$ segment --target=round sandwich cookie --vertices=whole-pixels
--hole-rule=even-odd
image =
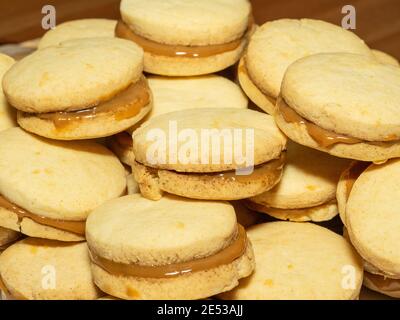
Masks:
[[[21,234],[20,233],[13,230],[0,227],[0,255],[2,251],[3,251],[15,241],[19,238]]]
[[[238,286],[238,279],[249,276],[254,268],[254,258],[252,249],[243,227],[237,224],[234,208],[228,203],[185,199],[170,195],[164,197],[159,201],[152,201],[135,194],[109,201],[92,212],[87,221],[86,233],[92,264],[92,271],[96,285],[103,291],[112,296],[124,299],[184,299],[200,299],[209,297]]]
[[[135,155],[135,161],[132,167],[135,178],[144,197],[155,200],[159,200],[164,192],[195,199],[222,200],[235,200],[247,198],[264,192],[275,186],[281,178],[284,163],[286,144],[286,137],[279,131],[272,117],[266,114],[246,109],[219,108],[221,109],[211,108],[207,109],[192,109],[170,113],[153,118],[133,133],[133,151]]]
[[[327,229],[311,223],[279,222],[272,222],[257,225],[248,229],[248,236],[253,246],[256,259],[256,267],[254,273],[249,277],[241,281],[238,287],[229,292],[219,295],[220,298],[228,300],[344,300],[357,300],[362,285],[363,275],[362,261],[349,242],[339,235]]]
[[[238,85],[231,81],[221,76],[213,75],[205,75],[207,76],[173,78],[154,76],[148,78],[149,86],[153,94],[153,108],[142,121],[143,122],[162,114],[189,109],[212,108],[238,108],[245,109],[248,105],[247,97],[243,93]],[[123,163],[132,165],[134,161],[134,156],[132,148],[132,132],[137,129],[139,123],[125,132],[122,132],[110,138],[110,147]]]
[[[120,8],[122,20],[118,22],[115,32],[115,36],[133,41],[144,49],[144,71],[151,73],[170,76],[189,76],[213,73],[224,69],[236,63],[244,51],[253,28],[253,21],[251,13],[251,3],[247,0],[205,0],[201,1],[193,0],[122,0]]]
[[[400,240],[400,215],[398,210],[400,203],[400,188],[398,182],[400,175],[400,159],[393,159],[382,165],[371,165],[359,174],[352,186],[350,186],[349,194],[345,208],[345,223],[350,240],[356,249],[366,262],[365,268],[368,272],[386,277],[392,279],[400,279],[400,253],[398,249],[398,244]]]
[[[0,226],[20,232],[29,236],[65,241],[84,241],[85,221],[89,213],[104,202],[125,194],[126,180],[124,168],[114,154],[103,146],[91,141],[73,141],[67,142],[50,140],[36,136],[26,132],[19,128],[12,128],[0,133]]]
[[[16,115],[16,111],[8,103],[4,95],[3,90],[0,90],[0,131],[6,130],[6,129],[17,126]],[[0,81],[6,72],[14,63],[14,59],[4,54],[0,54]]]
[[[331,53],[314,55],[298,60],[288,68],[283,81],[281,95],[277,103],[278,110],[275,116],[278,126],[289,138],[303,145],[323,151],[339,157],[381,163],[388,159],[400,156],[400,81],[400,68],[382,64],[366,56],[344,53]]]
[[[113,38],[115,34],[115,28],[118,21],[107,19],[80,19],[78,20],[68,21],[60,24],[56,26],[56,28],[52,29],[45,33],[38,43],[38,49],[42,49],[51,46],[56,46],[65,41],[74,39],[95,38],[101,38],[105,37],[109,38]]]
[[[266,192],[251,198],[246,201],[246,205],[251,209],[268,214],[278,219],[300,222],[307,221],[313,221],[317,222],[330,220],[338,214],[338,210],[336,196],[337,183],[342,172],[348,164],[348,160],[334,157],[322,152],[304,147],[290,141],[287,148],[286,164],[284,170],[280,183],[272,189]]]
[[[335,25],[320,20],[304,19],[283,19],[269,22],[258,28],[252,36],[245,54],[240,62],[238,70],[238,79],[243,89],[253,102],[267,113],[274,114],[276,101],[279,95],[282,81],[285,71],[292,63],[301,58],[318,53],[335,52],[345,52],[363,54],[372,57],[372,52],[364,42],[353,33]]]
[[[59,45],[46,48],[37,51],[13,65],[3,78],[3,89],[10,104],[19,110],[18,115],[18,123],[26,130],[45,137],[61,140],[73,140],[95,138],[109,136],[125,130],[141,120],[151,110],[151,93],[146,80],[142,74],[143,62],[143,50],[133,43],[125,40],[113,38],[92,38],[65,41]]]
[[[11,246],[2,253],[0,257],[0,279],[2,290],[6,299],[13,300],[94,300],[104,295],[95,285],[91,274],[90,261],[86,242],[76,243],[68,243],[51,240],[32,238],[27,238],[18,242]]]
[[[400,64],[398,60],[394,57],[385,52],[379,50],[373,49],[372,50],[372,51],[376,59],[381,63],[390,65],[400,67]]]

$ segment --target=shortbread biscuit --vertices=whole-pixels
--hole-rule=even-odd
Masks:
[[[256,105],[268,113],[273,114],[275,110],[275,101],[279,95],[284,74],[288,67],[297,60],[313,54],[333,52],[346,52],[366,55],[372,57],[372,52],[364,42],[353,33],[342,28],[324,21],[309,19],[281,19],[268,22],[258,28],[252,36],[242,62],[239,66],[239,80],[244,90]]]
[[[246,109],[217,108],[209,109],[194,109],[179,111],[158,116],[145,123],[133,133],[133,151],[135,155],[135,162],[132,167],[135,178],[139,184],[142,194],[150,199],[157,200],[162,196],[163,191],[195,199],[230,200],[244,199],[264,192],[275,186],[280,180],[285,159],[284,152],[286,148],[286,138],[277,128],[272,117],[266,114]],[[190,133],[186,138],[175,142],[178,135]]]
[[[172,76],[189,76],[213,73],[224,69],[236,63],[244,50],[253,27],[250,2],[246,0],[207,0],[203,1],[187,0],[172,1],[158,0],[150,2],[143,0],[122,0],[120,8],[122,19],[118,24],[116,30],[116,36],[134,41],[144,48],[144,71],[156,74]]]
[[[278,185],[266,192],[251,198],[246,202],[252,209],[269,214],[274,217],[280,219],[294,221],[324,221],[329,220],[338,214],[336,202],[336,191],[339,178],[342,172],[349,163],[349,161],[345,159],[336,158],[325,153],[304,147],[295,143],[289,142],[286,160],[286,164],[282,178]]]
[[[279,110],[276,114],[276,121],[281,130],[291,139],[301,144],[341,157],[364,161],[380,162],[400,156],[400,114],[397,110],[400,97],[400,68],[382,64],[366,56],[344,53],[331,53],[314,55],[297,61],[288,68],[283,81],[281,95],[277,103]]]
[[[238,280],[251,274],[254,267],[254,259],[252,250],[243,228],[237,225],[234,208],[229,203],[191,200],[172,196],[166,196],[156,202],[144,198],[139,195],[130,195],[109,202],[93,211],[87,221],[87,237],[92,259],[92,270],[95,282],[103,291],[113,296],[124,299],[200,299],[209,297],[230,289],[238,285]]]
[[[110,151],[101,145],[90,141],[79,141],[63,142],[50,140],[36,136],[26,132],[19,128],[13,128],[0,133],[0,226],[18,231],[30,236],[65,241],[79,241],[84,239],[85,221],[91,211],[106,201],[125,194],[126,182],[124,167]]]
[[[90,270],[90,265],[88,251],[86,243],[67,243],[49,240],[32,238],[28,238],[14,244],[1,254],[0,259],[0,278],[5,286],[7,299],[28,300],[93,300],[97,299],[103,295],[101,292],[94,284]]]
[[[362,261],[350,244],[342,237],[327,229],[310,223],[280,222],[273,222],[256,225],[248,230],[248,235],[253,245],[256,259],[256,268],[252,276],[241,281],[239,286],[229,292],[219,295],[222,299],[247,300],[357,300],[362,285],[363,275]]]
[[[125,130],[141,120],[151,110],[151,93],[146,80],[142,75],[143,63],[143,52],[141,48],[129,41],[113,38],[86,38],[66,41],[58,45],[39,50],[15,64],[10,69],[5,75],[3,81],[3,88],[7,99],[12,106],[19,110],[18,117],[18,122],[24,129],[39,135],[58,140],[71,140],[106,137]]]

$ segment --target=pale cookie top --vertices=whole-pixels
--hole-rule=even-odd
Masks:
[[[79,39],[66,41],[57,46],[53,46],[37,51],[18,62],[5,74],[3,81],[3,88],[10,103],[18,109],[28,112],[48,112],[83,109],[92,106],[100,101],[107,100],[140,78],[143,67],[143,50],[131,41],[114,38],[93,38],[91,39]]]
[[[399,61],[394,57],[385,52],[379,50],[373,49],[371,50],[378,61],[384,64],[387,64],[399,67],[400,65]]]
[[[81,19],[79,20],[67,21],[56,26],[56,28],[48,31],[43,36],[40,40],[38,47],[40,49],[51,46],[57,45],[64,41],[74,39],[90,38],[105,37],[114,37],[116,24],[116,20],[102,19]]]
[[[153,109],[148,117],[153,117],[170,112],[188,109],[207,108],[247,108],[248,102],[247,98],[243,93],[238,85],[231,81],[223,77],[215,75],[206,75],[208,76],[178,78],[158,77],[149,77],[148,82],[153,94]]]
[[[86,235],[89,246],[97,254],[112,261],[124,263],[133,263],[143,265],[163,265],[171,263],[182,262],[209,256],[221,250],[230,244],[237,230],[235,210],[229,203],[221,202],[192,200],[169,195],[158,201],[148,200],[137,194],[127,196],[110,201],[93,211],[88,218],[86,226]]]
[[[359,252],[367,261],[386,273],[395,275],[398,279],[400,276],[400,253],[399,249],[400,237],[400,213],[399,209],[400,205],[400,159],[389,160],[385,165],[371,165],[356,181],[351,192],[346,208],[346,224],[352,241]]]
[[[103,146],[92,141],[74,141],[68,142],[48,140],[28,133],[19,128],[13,128],[0,133],[0,193],[10,201],[35,214],[53,219],[76,220],[84,220],[91,211],[106,201],[120,196],[125,191],[126,183],[124,168],[115,155]]]
[[[342,172],[350,162],[348,160],[337,158],[325,153],[302,146],[289,141],[288,146],[286,161],[282,178],[278,185],[271,190],[252,198],[251,201],[276,208],[290,209],[301,208],[306,208],[320,205],[335,199],[337,184]]]
[[[360,55],[341,53],[333,53],[329,54],[320,54],[301,59],[289,66],[282,84],[282,96],[289,105],[303,117],[325,129],[364,140],[377,141],[400,140],[400,68],[380,63],[376,60]]]
[[[8,104],[3,92],[0,87],[0,131],[16,126],[16,113],[14,109]],[[14,59],[4,54],[0,54],[0,80],[6,72],[14,63]]]
[[[303,57],[318,53],[331,52],[346,52],[363,54],[371,56],[372,54],[370,50],[363,41],[352,32],[345,30],[338,26],[319,20],[303,19],[299,20],[295,19],[282,19],[266,23],[258,29],[252,37],[247,51],[246,62],[247,68],[252,80],[267,94],[273,97],[277,97],[279,93],[283,77],[286,70],[290,64]]]
[[[89,257],[86,243],[69,243],[31,238],[27,238],[9,247],[0,257],[0,274],[6,286],[12,295],[31,300],[91,300],[99,298],[101,294],[94,284],[92,278]]]
[[[207,45],[228,43],[241,37],[247,28],[249,17],[251,10],[251,3],[247,0],[204,0],[200,1],[196,0],[122,0],[120,9],[122,18],[132,29],[136,33],[144,37],[160,43],[175,45]]]
[[[248,235],[253,247],[256,259],[256,268],[254,274],[230,293],[225,298],[266,300],[285,299],[290,300],[295,299],[307,300],[330,299],[357,299],[362,282],[362,262],[352,247],[344,238],[325,228],[309,223],[283,222],[274,222],[257,225],[248,229]],[[350,286],[346,287],[349,282],[345,275],[353,276],[354,283],[350,281]],[[351,288],[352,283],[355,287]]]
[[[231,170],[246,167],[245,163],[251,162],[256,165],[278,158],[286,146],[286,138],[277,127],[271,115],[247,109],[229,108],[206,108],[204,109],[192,109],[174,112],[158,116],[147,122],[134,132],[133,150],[137,161],[143,164],[158,168],[189,172],[211,172]],[[165,152],[162,151],[165,144]]]

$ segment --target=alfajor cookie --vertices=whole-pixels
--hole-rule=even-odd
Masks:
[[[74,141],[66,142],[45,139],[26,132],[19,128],[12,128],[0,133],[0,226],[17,231],[32,237],[45,238],[66,241],[80,241],[84,239],[85,227],[85,221],[89,213],[98,206],[108,200],[119,197],[125,193],[126,181],[124,168],[114,154],[103,146],[92,141]]]
[[[338,209],[336,199],[336,193],[337,185],[340,176],[345,167],[349,164],[348,160],[334,157],[322,152],[304,147],[290,141],[287,148],[286,164],[284,170],[280,183],[272,189],[266,192],[251,198],[246,201],[246,205],[251,209],[268,214],[278,219],[301,222],[304,221],[326,221],[331,219],[338,214]]]
[[[86,232],[92,263],[92,271],[96,285],[107,294],[124,299],[202,299],[229,290],[238,285],[238,280],[251,274],[254,267],[254,259],[251,245],[243,228],[237,224],[234,208],[229,203],[185,199],[174,196],[165,196],[159,201],[148,200],[138,195],[131,195],[110,201],[93,211],[88,218]]]
[[[236,108],[245,109],[248,105],[247,97],[243,93],[238,85],[231,81],[223,77],[215,75],[206,75],[206,76],[174,78],[152,76],[148,78],[148,83],[153,95],[153,108],[141,122],[147,121],[159,115],[181,110],[207,108]],[[110,146],[123,163],[132,165],[134,158],[131,133],[138,128],[138,124],[124,132],[120,133],[110,138]]]
[[[144,70],[151,73],[172,76],[189,76],[213,73],[229,67],[238,61],[244,50],[253,27],[253,22],[251,14],[251,3],[247,0],[205,0],[201,1],[191,0],[122,0],[120,8],[122,20],[118,22],[115,33],[117,37],[130,40],[141,46],[144,50]]]
[[[246,109],[234,109],[228,108],[210,109],[192,109],[170,113],[153,118],[133,133],[133,149],[135,156],[135,161],[132,167],[135,178],[139,185],[142,194],[149,199],[158,200],[166,192],[190,198],[216,200],[236,200],[251,197],[269,190],[279,182],[284,164],[284,151],[286,147],[286,138],[276,126],[272,117],[266,114]]]
[[[277,103],[276,121],[281,130],[291,139],[300,144],[323,151],[336,156],[364,161],[382,162],[388,159],[400,156],[400,113],[398,108],[400,101],[400,68],[382,64],[375,60],[361,55],[342,53],[331,53],[314,55],[298,60],[288,68],[283,81],[281,95]]]
[[[18,115],[18,123],[26,130],[45,137],[61,140],[72,140],[105,137],[123,131],[132,126],[144,117],[151,110],[151,93],[146,80],[142,75],[143,61],[143,52],[141,48],[129,41],[113,38],[92,38],[66,41],[57,46],[52,46],[37,51],[13,65],[3,78],[3,86],[4,92],[10,104],[19,110]]]
[[[241,281],[238,288],[218,296],[223,299],[248,300],[252,299],[259,300],[357,300],[362,285],[363,275],[362,261],[350,244],[342,237],[327,229],[310,223],[280,222],[274,222],[257,225],[248,229],[248,236],[253,246],[256,259],[256,267],[254,273],[249,277]]]
[[[350,187],[345,208],[345,223],[350,240],[356,249],[365,261],[365,267],[368,272],[386,277],[392,279],[400,279],[400,254],[398,248],[399,239],[400,217],[398,210],[400,198],[400,189],[398,183],[400,176],[400,160],[393,159],[379,166],[373,164],[358,172],[358,176]]]
[[[94,284],[91,273],[90,266],[90,261],[86,242],[78,243],[69,243],[33,238],[28,238],[16,243],[4,251],[0,257],[0,278],[1,286],[6,298],[12,300],[95,300],[103,295],[100,291]]]
[[[16,115],[16,111],[8,103],[4,95],[3,90],[0,90],[0,131],[6,130],[6,129],[17,126]],[[6,72],[14,63],[14,59],[4,54],[0,54],[0,81]]]
[[[38,49],[42,49],[51,46],[56,46],[65,41],[75,39],[106,37],[113,38],[115,33],[115,29],[117,21],[108,19],[81,19],[79,20],[67,21],[56,26],[56,28],[50,30],[43,35],[38,44]]]
[[[8,246],[18,239],[21,235],[20,233],[13,230],[0,227],[0,253],[5,250]]]
[[[372,50],[372,51],[376,59],[381,63],[390,65],[400,67],[400,64],[398,60],[394,57],[385,52],[379,50],[373,49]]]
[[[320,20],[304,19],[282,19],[265,23],[255,31],[250,40],[249,45],[244,56],[240,62],[238,70],[238,79],[243,89],[253,102],[267,113],[274,114],[276,101],[279,95],[282,81],[285,71],[292,63],[301,58],[318,53],[333,52],[345,52],[362,54],[372,56],[371,51],[364,42],[353,33],[335,25]]]

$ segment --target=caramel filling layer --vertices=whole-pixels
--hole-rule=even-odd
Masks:
[[[324,206],[337,204],[336,198],[331,200],[328,200],[328,201],[319,205],[308,207],[298,208],[286,209],[282,208],[278,208],[266,205],[260,203],[254,202],[251,200],[246,200],[245,203],[248,208],[253,210],[262,212],[267,213],[274,213],[283,214],[287,213],[289,215],[296,215],[307,214],[309,210],[315,210],[323,208]]]
[[[344,178],[346,181],[346,199],[348,200],[353,187],[356,181],[365,170],[370,166],[370,162],[358,162],[354,164],[345,172],[343,179]]]
[[[140,112],[142,108],[150,103],[151,97],[150,90],[146,79],[142,75],[141,79],[116,95],[108,101],[102,102],[95,106],[86,109],[74,111],[35,114],[38,118],[46,120],[51,120],[54,124],[56,128],[62,128],[76,122],[83,120],[91,120],[102,114],[112,113],[116,121],[120,121],[134,117]]]
[[[85,221],[74,221],[58,220],[36,215],[21,208],[9,201],[0,194],[0,207],[1,207],[16,214],[19,220],[19,224],[22,222],[23,218],[28,218],[42,225],[48,226],[65,231],[74,233],[80,235],[85,235]]]
[[[383,276],[373,274],[369,273],[366,273],[366,278],[378,289],[384,292],[400,292],[400,280],[396,279],[387,278]]]
[[[160,56],[194,58],[202,58],[216,55],[235,50],[240,46],[243,40],[251,30],[253,25],[253,19],[249,19],[249,26],[244,35],[240,38],[231,42],[223,44],[203,46],[193,46],[171,45],[159,43],[143,37],[135,33],[127,24],[119,20],[115,30],[115,35],[120,38],[126,39],[134,42],[143,48],[144,51]]]
[[[255,166],[252,173],[248,174],[239,175],[236,170],[232,170],[228,171],[212,173],[185,172],[180,172],[169,170],[165,170],[168,171],[173,172],[179,175],[194,176],[202,177],[212,179],[216,179],[220,180],[236,182],[246,184],[253,182],[258,179],[261,179],[267,175],[272,173],[279,174],[282,170],[284,166],[286,157],[286,152],[282,152],[279,158],[259,165]],[[158,169],[161,171],[164,169]],[[156,171],[157,169],[152,168]],[[138,162],[137,163],[144,165]]]
[[[211,177],[216,177],[223,180],[228,180],[246,184],[254,181],[255,180],[260,179],[273,172],[281,172],[285,163],[286,153],[282,152],[279,159],[272,160],[254,167],[253,173],[246,175],[247,174],[238,175],[236,171],[230,171],[217,173],[216,175],[211,175]]]
[[[291,123],[296,123],[305,125],[310,136],[321,146],[325,148],[328,148],[338,143],[353,144],[364,142],[362,140],[355,138],[343,135],[324,129],[309,121],[303,118],[286,103],[282,97],[279,97],[277,101],[277,106],[281,114],[286,122]]]
[[[230,264],[244,254],[247,246],[247,238],[245,230],[242,226],[238,225],[238,233],[236,238],[229,246],[217,253],[211,256],[191,261],[158,266],[146,266],[135,264],[129,264],[119,263],[103,258],[96,254],[91,249],[90,254],[93,263],[94,263],[112,275],[121,275],[142,278],[168,278],[175,277],[195,272],[213,269],[222,265]]]

